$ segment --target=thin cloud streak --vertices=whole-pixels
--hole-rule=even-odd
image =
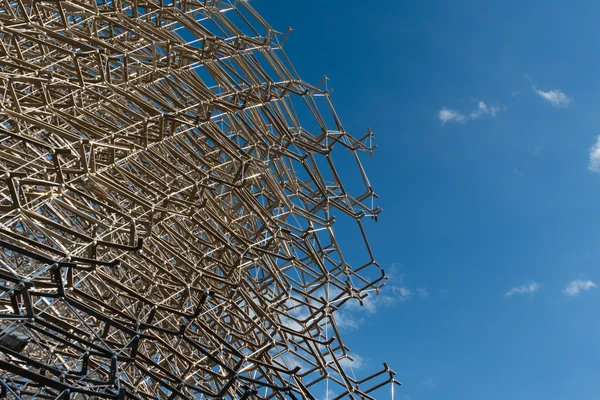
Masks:
[[[597,288],[597,284],[595,282],[588,280],[574,280],[567,284],[562,293],[571,297],[578,297],[581,292],[589,290],[593,288]]]
[[[507,298],[512,296],[515,294],[532,294],[536,292],[540,289],[540,285],[536,282],[532,282],[531,284],[511,288],[508,292],[505,293],[504,297]]]
[[[476,120],[485,116],[495,117],[501,108],[497,106],[488,106],[485,102],[481,101],[477,101],[477,108],[470,112],[467,116],[455,110],[445,107],[442,108],[439,112],[438,117],[442,125],[443,126],[449,123],[465,123],[471,120]]]
[[[542,98],[551,104],[555,107],[560,108],[564,108],[568,107],[573,100],[572,98],[568,96],[563,92],[559,89],[555,89],[547,91],[543,91],[533,86],[533,90]]]

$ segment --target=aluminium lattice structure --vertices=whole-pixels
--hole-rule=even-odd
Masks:
[[[287,36],[274,31],[246,1],[182,0],[0,0],[0,397],[15,399],[221,399],[318,398],[325,383],[337,397],[364,398],[384,384],[397,384],[389,367],[362,381],[354,376],[347,347],[342,343],[334,313],[347,301],[359,301],[382,286],[385,276],[371,255],[362,226],[363,217],[375,218],[380,210],[369,206],[374,194],[358,158],[358,151],[371,151],[371,133],[357,140],[345,132],[330,102],[328,89],[302,82],[281,48]],[[351,267],[343,257],[333,230],[336,214],[355,219],[369,259],[363,266]],[[358,182],[364,183],[364,193],[353,196],[345,189],[333,162],[334,149],[344,157],[343,170],[355,164]]]

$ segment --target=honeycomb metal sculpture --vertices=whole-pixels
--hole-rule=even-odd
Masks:
[[[274,31],[246,1],[187,0],[1,0],[0,13],[0,399],[223,399],[318,398],[317,389],[327,381],[339,398],[371,399],[370,393],[386,384],[399,384],[388,366],[365,380],[355,378],[335,320],[335,312],[347,301],[359,301],[382,286],[385,276],[370,253],[361,222],[364,217],[376,217],[379,211],[365,204],[375,197],[356,153],[371,150],[372,133],[356,140],[344,130],[330,102],[328,90],[301,81],[282,49],[286,35]],[[335,213],[356,219],[370,261],[354,269],[344,260],[333,231]],[[345,166],[356,163],[366,190],[354,197],[344,187],[333,163],[333,149],[346,153]]]

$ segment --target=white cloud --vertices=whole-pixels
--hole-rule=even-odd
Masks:
[[[392,306],[399,302],[409,301],[414,293],[408,288],[404,286],[389,285],[384,287],[379,295],[373,292],[368,296],[362,300],[362,307],[359,301],[349,301],[345,306],[345,310],[352,312],[358,312],[365,311],[370,314],[376,313],[379,308]],[[342,324],[348,329],[352,329],[354,324],[358,326],[358,322],[349,315],[345,315],[342,320]],[[336,316],[336,322],[339,322]]]
[[[378,291],[369,289],[367,297],[362,298],[362,303],[356,299],[351,299],[343,305],[344,306],[335,313],[335,320],[339,328],[350,331],[354,331],[360,329],[361,325],[373,314],[377,313],[380,308],[391,307],[397,306],[398,304],[410,301],[416,293],[421,298],[425,298],[429,296],[429,291],[425,288],[419,288],[411,289],[403,282],[405,274],[400,272],[401,263],[394,263],[388,271],[386,271],[389,284],[385,286]]]
[[[499,110],[499,107],[495,106],[488,107],[483,101],[478,101],[478,108],[473,111],[472,111],[470,115],[471,119],[477,119],[481,117],[486,115],[490,115],[494,118]]]
[[[392,282],[397,282],[401,283],[403,280],[405,276],[405,274],[400,272],[399,270],[403,267],[402,263],[394,262],[396,263],[392,263],[391,267],[385,271],[389,281]]]
[[[439,114],[439,118],[443,126],[444,124],[451,122],[455,122],[462,123],[466,122],[466,117],[462,114],[454,110],[444,107],[440,110]]]
[[[391,303],[391,299],[386,296],[372,292],[366,297],[362,301],[362,306],[359,301],[351,301],[347,303],[346,309],[350,311],[354,311],[359,312],[363,310],[367,310],[365,311],[372,314],[376,312],[378,307],[381,303],[386,304]]]
[[[346,358],[343,358],[339,360],[340,365],[346,370],[347,369],[356,369],[356,370],[360,369],[365,365],[365,361],[363,357],[355,353]],[[351,357],[352,359],[349,358]]]
[[[567,107],[571,103],[573,99],[565,94],[565,93],[558,89],[551,90],[546,92],[533,87],[533,90],[542,98],[550,103],[555,107]]]
[[[582,291],[586,291],[597,287],[596,283],[589,280],[583,281],[585,280],[573,280],[568,284],[562,292],[568,296],[575,297],[579,295]]]
[[[465,123],[471,120],[475,120],[480,118],[484,116],[488,116],[495,117],[501,108],[497,106],[488,106],[485,102],[481,101],[477,101],[477,107],[466,116],[458,111],[444,107],[441,109],[438,116],[443,126],[447,123],[453,122],[460,123]]]
[[[359,329],[360,325],[363,321],[362,317],[360,320],[350,313],[339,310],[335,315],[335,321],[338,327],[338,328],[349,331],[355,331]]]
[[[589,163],[588,167],[590,171],[596,172],[600,172],[600,137],[599,135],[595,143],[590,150],[589,158]]]
[[[394,296],[397,300],[401,301],[405,301],[410,299],[411,298],[413,294],[411,290],[406,287],[403,287],[391,286],[391,288],[393,292],[396,296]]]
[[[537,282],[533,282],[530,284],[511,288],[509,291],[505,293],[504,297],[509,297],[515,294],[523,294],[534,293],[539,290],[540,286]]]

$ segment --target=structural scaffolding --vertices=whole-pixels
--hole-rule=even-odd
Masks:
[[[398,384],[388,366],[368,379],[355,378],[348,348],[343,344],[335,318],[336,312],[346,302],[359,302],[382,287],[385,275],[373,258],[362,225],[363,217],[375,218],[380,210],[370,205],[375,196],[357,154],[371,149],[372,133],[357,140],[345,131],[333,108],[325,82],[314,87],[300,79],[281,47],[288,37],[273,30],[246,1],[190,0],[1,0],[0,13],[0,399],[320,399],[324,385],[338,398],[371,399],[370,393],[386,384]],[[334,217],[356,220],[358,236],[364,239],[367,262],[355,268],[345,261],[334,234]],[[341,178],[352,170],[351,191],[344,188]],[[334,167],[333,156],[342,158],[339,170]]]

